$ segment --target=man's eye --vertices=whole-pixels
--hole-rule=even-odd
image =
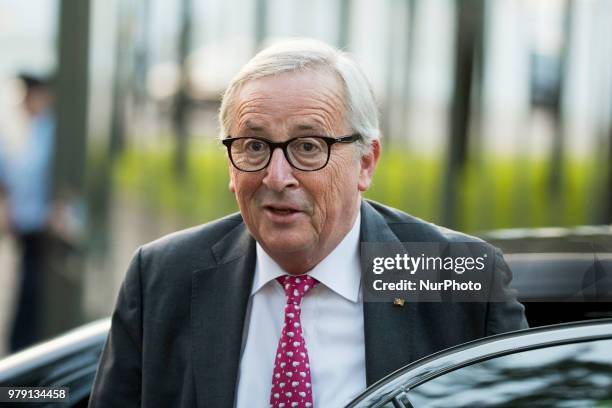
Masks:
[[[252,141],[247,141],[245,144],[245,150],[250,152],[254,152],[256,152],[255,153],[264,151],[266,146],[263,142],[256,140],[250,140]]]
[[[320,151],[321,149],[318,143],[312,141],[304,140],[305,141],[300,141],[298,142],[296,147],[298,152],[303,153],[316,153]]]
[[[305,142],[301,144],[302,150],[309,152],[314,151],[312,150],[316,149],[316,146],[311,143],[307,142]]]

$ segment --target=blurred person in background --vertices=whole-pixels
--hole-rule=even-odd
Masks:
[[[51,172],[54,140],[55,122],[53,111],[53,95],[50,79],[22,73],[19,77],[24,89],[24,95],[21,107],[24,114],[22,118],[14,117],[15,120],[23,119],[23,124],[14,135],[0,134],[0,191],[3,229],[13,236],[21,252],[15,313],[9,341],[10,351],[17,351],[41,339],[41,304],[43,277],[47,264],[46,254],[47,250],[49,222],[51,214],[50,193]]]

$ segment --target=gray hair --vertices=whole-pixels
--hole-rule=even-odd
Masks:
[[[309,69],[316,70],[329,70],[337,75],[342,80],[346,102],[346,119],[353,132],[360,134],[363,139],[359,144],[361,154],[366,154],[373,140],[379,139],[380,135],[377,106],[370,86],[365,76],[356,64],[345,53],[322,42],[309,39],[295,39],[281,42],[264,49],[252,58],[231,81],[224,93],[219,113],[220,133],[221,138],[226,137],[232,125],[235,99],[242,85],[250,80],[290,72],[304,71]]]

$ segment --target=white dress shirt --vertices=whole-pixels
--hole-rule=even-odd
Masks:
[[[359,237],[361,220],[359,213],[351,230],[333,251],[307,274],[321,282],[308,292],[302,301],[301,321],[310,363],[314,408],[330,408],[343,407],[366,388],[364,329],[362,296],[360,287]],[[286,299],[284,289],[275,279],[287,273],[257,244],[257,259],[253,284],[246,315],[237,389],[236,408],[268,407],[269,403],[275,355],[282,329]]]

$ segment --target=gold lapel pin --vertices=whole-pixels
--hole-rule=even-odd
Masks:
[[[395,298],[393,302],[393,305],[401,307],[403,307],[405,303],[405,299],[399,298]]]

